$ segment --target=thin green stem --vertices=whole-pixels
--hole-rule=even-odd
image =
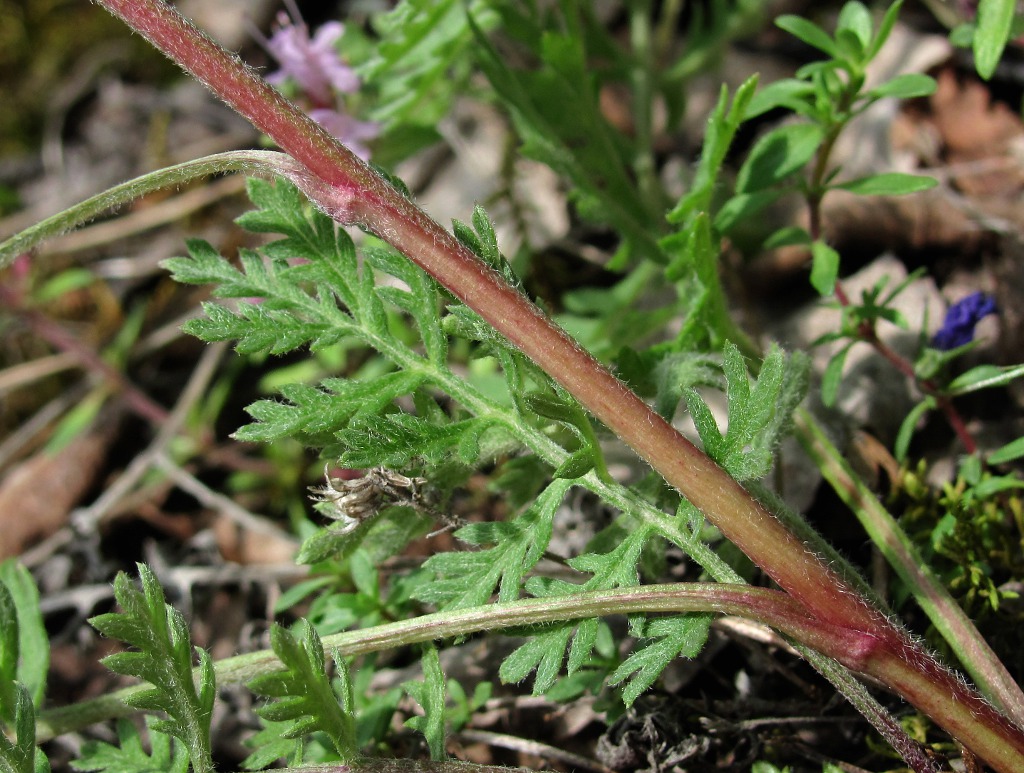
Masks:
[[[102,214],[131,202],[151,192],[182,184],[200,178],[230,172],[243,172],[247,174],[271,177],[276,176],[291,176],[298,170],[293,161],[283,153],[270,151],[235,151],[213,155],[151,172],[109,189],[44,220],[8,238],[0,244],[0,268],[7,266],[18,256],[29,251],[45,240],[76,228]]]
[[[655,54],[651,20],[651,0],[643,0],[630,3],[629,19],[630,41],[633,59],[631,75],[631,92],[634,136],[633,141],[633,170],[637,180],[637,185],[648,212],[659,212],[663,210],[661,199],[661,188],[657,179],[653,149],[653,104],[655,93],[654,84],[655,74],[654,70]]]
[[[932,380],[918,378],[912,363],[896,352],[879,338],[873,322],[865,320],[857,330],[857,336],[872,347],[901,373],[918,386],[921,391],[933,397],[936,403],[968,454],[977,452],[977,443],[948,395],[944,394]],[[843,94],[837,114],[843,117],[826,127],[825,139],[819,149],[806,196],[809,215],[809,233],[813,241],[822,238],[822,202],[827,191],[825,181],[835,144],[849,120],[849,107],[861,87],[858,83],[852,85]],[[843,308],[852,304],[841,283],[837,279],[834,290],[835,297]]]
[[[435,641],[485,631],[619,614],[647,612],[712,612],[745,616],[773,626],[799,638],[813,639],[817,645],[834,634],[808,617],[796,602],[780,591],[736,585],[695,583],[660,586],[648,586],[487,605],[461,610],[431,614],[374,627],[331,635],[323,638],[324,650],[334,657],[349,657],[429,641]],[[124,703],[125,698],[146,689],[147,685],[138,685],[74,705],[42,712],[37,724],[37,737],[40,742],[99,721],[129,714],[133,710]],[[283,665],[271,649],[220,660],[215,666],[217,686],[246,683],[256,676],[283,669]],[[843,648],[848,639],[841,636]]]
[[[323,638],[324,648],[334,657],[348,657],[417,643],[515,627],[621,614],[710,612],[743,616],[768,625],[820,652],[825,652],[847,666],[878,677],[909,692],[970,739],[974,750],[998,770],[1011,772],[1024,753],[1024,738],[987,704],[973,699],[969,690],[955,677],[906,641],[902,642],[881,642],[869,634],[823,623],[808,616],[799,603],[780,591],[736,585],[695,583],[639,587],[496,604],[433,614]],[[143,684],[69,707],[43,712],[37,723],[37,737],[42,741],[84,727],[97,721],[130,713],[125,698],[146,688]],[[217,685],[242,684],[258,675],[282,669],[282,664],[270,650],[225,659],[215,665]]]

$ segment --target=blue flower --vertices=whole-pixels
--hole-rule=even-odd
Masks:
[[[932,346],[937,349],[947,351],[965,345],[973,340],[976,324],[986,316],[997,313],[998,309],[993,298],[981,292],[976,292],[953,304],[948,310],[942,326],[932,340]]]

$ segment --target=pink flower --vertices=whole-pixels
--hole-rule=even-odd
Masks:
[[[295,22],[283,13],[278,16],[278,28],[267,43],[268,50],[282,68],[266,77],[269,82],[277,84],[289,79],[294,80],[297,84],[314,103],[321,106],[333,104],[332,88],[340,93],[352,93],[360,88],[360,78],[341,58],[334,45],[344,31],[344,25],[339,22],[328,22],[321,26],[312,39],[306,24],[301,21]]]
[[[345,28],[340,22],[328,22],[321,26],[311,39],[308,27],[302,20],[294,3],[286,0],[291,16],[281,13],[278,17],[278,26],[271,39],[263,41],[267,51],[281,64],[281,69],[269,75],[267,81],[277,84],[286,81],[294,81],[312,105],[309,115],[364,160],[368,160],[370,153],[365,141],[377,138],[382,127],[376,123],[360,121],[335,109],[337,95],[357,92],[361,85],[360,79],[352,68],[342,60],[335,47]]]

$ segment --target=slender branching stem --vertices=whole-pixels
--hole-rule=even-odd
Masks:
[[[901,373],[917,385],[920,390],[933,399],[969,455],[977,452],[977,443],[949,396],[945,394],[933,380],[919,378],[912,363],[882,341],[878,335],[873,322],[866,320],[857,327],[856,336],[871,346],[887,361]],[[826,192],[825,181],[829,173],[831,155],[839,135],[849,119],[845,108],[839,112],[845,117],[828,128],[824,141],[818,151],[805,198],[809,215],[809,233],[812,240],[819,240],[823,234],[822,211],[822,202]],[[841,281],[837,280],[833,292],[840,305],[845,308],[851,306],[852,302],[845,290]],[[848,104],[850,94],[849,89],[844,105]]]
[[[825,631],[841,632],[846,644],[841,661],[861,672],[883,677],[887,684],[915,703],[997,770],[1014,771],[1024,754],[1024,733],[941,666],[858,593],[710,459],[690,443],[532,304],[409,200],[272,89],[236,58],[226,53],[170,7],[157,0],[98,0],[268,134],[310,174],[298,183],[314,202],[343,224],[358,224],[381,237],[424,269],[531,358],[682,493],[790,595],[811,639]],[[827,641],[807,641],[810,645],[832,654]]]

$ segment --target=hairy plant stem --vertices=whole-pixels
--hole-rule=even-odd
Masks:
[[[348,657],[400,646],[528,625],[540,625],[603,616],[649,612],[681,613],[708,612],[742,616],[770,626],[822,650],[831,650],[844,657],[856,649],[855,636],[865,640],[867,635],[836,628],[813,619],[793,598],[777,590],[722,583],[684,583],[668,585],[655,585],[494,604],[431,614],[365,629],[324,636],[322,645],[334,657]],[[124,698],[146,688],[142,685],[126,688],[94,700],[43,712],[38,720],[37,735],[40,741],[78,729],[99,720],[124,715],[133,710],[124,703]],[[217,686],[245,683],[256,676],[284,668],[271,649],[220,660],[215,665]]]
[[[7,266],[18,256],[31,250],[44,240],[74,229],[108,211],[129,203],[149,193],[204,177],[231,172],[243,172],[247,174],[268,177],[282,176],[290,178],[299,175],[300,169],[291,158],[280,152],[251,150],[221,153],[158,170],[138,177],[109,189],[40,222],[14,235],[0,243],[0,268]]]
[[[1020,725],[1024,726],[1024,694],[966,614],[930,570],[913,544],[877,498],[853,472],[849,465],[807,412],[800,408],[795,417],[798,439],[837,493],[856,515],[872,541],[910,589],[919,605],[955,652],[968,673],[995,702]]]
[[[341,223],[362,226],[387,241],[439,281],[538,364],[674,486],[790,595],[804,624],[792,629],[801,641],[831,654],[820,635],[822,631],[843,631],[840,661],[859,671],[881,677],[997,770],[1012,771],[1024,754],[1024,733],[933,659],[850,586],[825,561],[811,551],[718,466],[666,422],[529,301],[415,205],[247,68],[239,59],[225,52],[175,11],[158,0],[96,0],[157,46],[273,139],[310,173],[297,183],[316,204]]]

